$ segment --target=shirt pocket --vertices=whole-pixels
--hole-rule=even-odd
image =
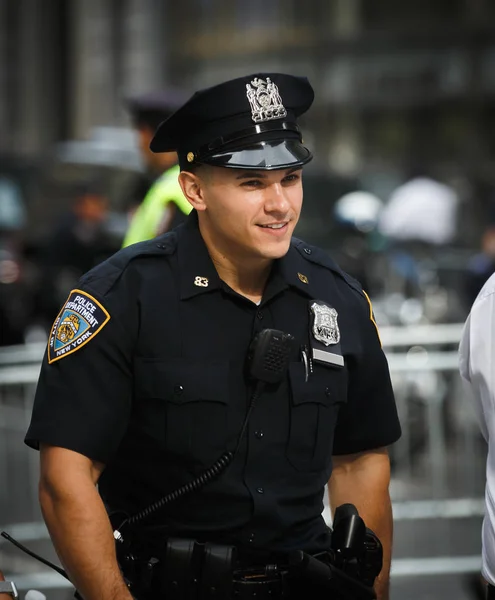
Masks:
[[[339,406],[346,401],[347,391],[347,372],[345,368],[336,369],[315,364],[313,373],[309,373],[307,382],[303,362],[290,363],[289,374],[291,396],[290,427],[286,453],[288,460],[296,470],[313,472],[327,469],[330,470],[335,426],[337,421]]]
[[[136,374],[136,399],[141,405],[141,413],[148,403],[151,411],[145,418],[154,420],[153,407],[160,422],[154,424],[154,431],[161,431],[161,445],[171,457],[196,463],[208,464],[212,463],[227,450],[229,406],[229,365],[227,361],[200,361],[140,359]]]

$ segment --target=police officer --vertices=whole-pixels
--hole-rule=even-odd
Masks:
[[[192,208],[183,195],[178,180],[179,168],[177,164],[177,155],[175,151],[157,154],[150,151],[149,145],[156,129],[161,122],[165,120],[178,108],[183,104],[186,98],[182,91],[171,88],[167,90],[130,97],[127,103],[138,138],[140,150],[147,172],[146,181],[140,181],[133,192],[131,202],[138,205],[133,215],[123,243],[124,247],[137,242],[147,240],[167,231],[181,223]]]
[[[387,446],[399,439],[400,431],[389,373],[369,301],[357,282],[349,277],[322,251],[292,237],[302,206],[302,168],[313,156],[303,144],[297,118],[311,107],[315,95],[307,79],[281,74],[255,74],[199,91],[159,128],[150,146],[154,152],[178,151],[181,189],[194,209],[185,224],[157,239],[126,248],[82,278],[55,319],[42,368],[26,444],[41,449],[40,498],[44,516],[56,549],[74,584],[86,600],[131,598],[118,566],[113,531],[138,513],[142,521],[133,530],[141,550],[166,580],[167,562],[162,563],[159,546],[168,538],[234,547],[241,565],[276,564],[292,551],[301,550],[314,555],[329,549],[332,534],[322,518],[324,485],[329,481],[331,507],[352,502],[384,544],[384,563],[376,588],[379,599],[387,599],[392,533]],[[290,360],[280,382],[265,385],[253,407],[254,377],[248,366],[256,338],[270,328],[292,335]],[[299,588],[313,598],[331,596],[294,580],[286,589],[274,588],[267,597],[299,597]]]

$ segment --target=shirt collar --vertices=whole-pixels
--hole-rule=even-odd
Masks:
[[[291,287],[295,288],[310,298],[314,298],[316,290],[316,280],[314,276],[315,269],[311,270],[311,265],[300,253],[296,246],[299,240],[293,239],[286,255],[278,261],[277,268],[284,281]]]
[[[197,213],[193,210],[187,219],[184,225],[179,228],[178,235],[178,259],[180,274],[180,296],[182,300],[220,289],[225,285],[220,278],[212,261],[199,229]],[[275,261],[263,297],[263,304],[289,287],[295,288],[310,298],[314,298],[315,285],[309,268],[310,264],[300,253],[296,247],[297,242],[293,240],[286,255],[280,259]]]
[[[211,259],[199,229],[197,213],[193,210],[184,224],[179,230],[178,249],[178,258],[180,278],[180,293],[181,300],[193,297],[203,293],[207,293],[218,289],[222,287],[222,283]]]

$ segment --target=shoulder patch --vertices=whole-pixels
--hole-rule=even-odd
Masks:
[[[97,335],[110,319],[110,315],[100,302],[85,291],[74,289],[70,293],[68,298],[57,317],[51,329],[48,345],[48,363],[50,364],[78,350]]]

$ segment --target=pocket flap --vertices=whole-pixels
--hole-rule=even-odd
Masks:
[[[172,402],[180,404],[197,401],[212,401],[227,404],[229,395],[229,363],[225,361],[189,361],[184,359],[178,360],[160,360],[141,358],[135,364],[136,377],[135,378],[137,387],[136,392],[138,396],[152,398],[162,398]]]
[[[292,393],[292,397],[294,405],[310,402],[326,405],[346,401],[346,394],[345,375],[344,370],[335,370],[315,365],[313,373],[309,373],[307,382],[305,368],[303,362],[292,362],[289,367],[289,374]]]

